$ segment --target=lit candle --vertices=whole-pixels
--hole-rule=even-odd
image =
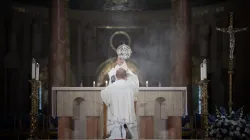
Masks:
[[[32,62],[32,79],[35,79],[35,75],[36,67],[36,61],[33,57]]]
[[[161,82],[158,82],[158,86],[161,87]]]
[[[106,80],[105,82],[105,86],[107,86],[108,85],[108,81]]]
[[[148,81],[146,81],[146,87],[148,87]]]
[[[42,110],[42,83],[40,81],[39,84],[40,85],[39,88],[39,110]]]
[[[39,64],[37,62],[36,67],[36,80],[39,80]]]
[[[203,61],[203,80],[206,79],[207,79],[207,60],[205,58]]]
[[[200,79],[203,80],[203,63],[201,63],[200,66]]]
[[[97,86],[95,85],[95,81],[93,81],[93,87]],[[106,84],[106,83],[105,82],[105,84]]]

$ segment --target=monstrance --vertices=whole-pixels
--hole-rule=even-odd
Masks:
[[[127,33],[123,31],[115,31],[110,38],[110,47],[116,52],[118,56],[123,58],[124,59],[128,61],[126,62],[128,66],[133,73],[138,74],[139,70],[139,66],[133,61],[128,58],[130,58],[132,53],[132,49],[130,47],[131,43],[131,39],[128,33]],[[96,72],[97,79],[97,86],[103,85],[103,84],[108,78],[108,73],[116,64],[116,57],[113,57],[103,62],[98,68]],[[116,35],[121,35],[126,37],[127,39],[127,44],[123,43],[124,44],[121,44],[116,48],[113,43],[113,40]]]
[[[129,59],[132,53],[132,52],[131,48],[127,45],[125,44],[123,44],[119,46],[116,51],[118,56],[126,60]]]

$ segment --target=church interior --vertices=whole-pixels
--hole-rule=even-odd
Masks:
[[[100,91],[108,85],[108,71],[115,66],[117,54],[116,49],[121,45],[128,45],[132,51],[131,57],[126,60],[128,67],[138,75],[140,84],[139,94],[135,103],[135,110],[138,121],[138,133],[140,139],[229,139],[250,139],[250,110],[248,85],[250,77],[250,71],[248,54],[250,44],[247,39],[250,35],[249,28],[250,24],[249,9],[247,0],[236,1],[232,0],[14,0],[3,3],[0,38],[2,57],[4,63],[2,68],[1,79],[3,86],[0,98],[0,139],[7,139],[103,139],[107,133],[107,108],[100,98]]]

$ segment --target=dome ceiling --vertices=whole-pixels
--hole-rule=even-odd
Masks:
[[[71,9],[86,10],[108,10],[121,11],[140,10],[163,10],[168,9],[170,8],[171,0],[69,0],[69,6]],[[51,0],[11,0],[16,3],[33,5],[38,6],[49,7],[51,2]],[[191,5],[194,7],[204,6],[218,3],[226,1],[227,0],[191,0]]]

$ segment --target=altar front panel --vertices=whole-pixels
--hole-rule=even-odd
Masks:
[[[83,131],[82,134],[90,134],[92,135],[78,136],[76,132],[73,138],[101,138],[106,132],[106,122],[103,120],[106,120],[106,110],[104,106],[100,96],[100,91],[105,87],[53,87],[52,102],[52,116],[57,117],[67,116],[72,117],[75,121],[80,120],[84,122],[82,128],[74,128],[73,132],[80,129]],[[136,113],[139,123],[141,118],[150,118],[153,122],[154,118],[162,119],[166,119],[170,116],[182,116],[186,114],[187,110],[187,104],[186,87],[140,87],[138,96],[136,98]],[[138,124],[139,133],[141,136],[141,138],[147,138],[152,136],[154,132],[150,132],[156,130],[153,129],[158,126],[152,122],[148,122],[150,126],[154,125],[154,128],[147,130],[149,129],[139,128],[144,125]],[[93,121],[95,126],[90,125]],[[143,123],[148,121],[141,120]],[[89,126],[89,130],[87,130]],[[94,131],[96,132],[89,132]]]

